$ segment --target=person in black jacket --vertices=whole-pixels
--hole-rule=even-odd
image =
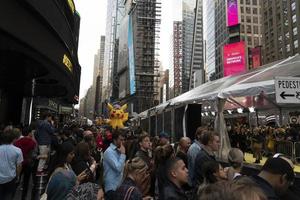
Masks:
[[[167,177],[168,181],[164,184],[163,189],[164,196],[164,200],[186,200],[188,199],[186,195],[184,190],[182,188],[183,185],[188,183],[188,170],[182,159],[181,159],[177,157],[176,158],[172,158],[167,161],[166,165],[166,169]]]
[[[266,161],[262,168],[261,172],[256,176],[251,177],[254,182],[261,188],[266,196],[267,196],[268,200],[280,200],[279,196],[285,194],[289,187],[289,186],[293,185],[294,180],[295,176],[293,168],[294,167],[292,161],[287,158],[280,156],[281,157],[270,158]]]
[[[182,137],[179,141],[178,149],[177,150],[176,157],[177,157],[181,158],[184,162],[187,167],[188,165],[188,158],[187,154],[188,150],[191,145],[191,141],[190,138],[186,137]]]
[[[203,146],[202,146],[201,150],[198,154],[195,161],[194,172],[195,177],[194,175],[193,185],[200,185],[203,181],[203,174],[202,167],[203,169],[203,164],[209,161],[214,161],[216,160],[214,155],[214,151],[215,152],[219,150],[220,142],[218,134],[212,131],[208,131],[208,132],[203,133],[200,139]]]

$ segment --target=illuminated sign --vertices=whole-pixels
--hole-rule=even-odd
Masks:
[[[239,42],[226,45],[223,47],[223,51],[224,71],[224,77],[242,72],[244,72],[246,69],[245,49],[245,42],[243,41],[241,42]]]
[[[72,63],[66,54],[64,54],[63,59],[63,64],[67,67],[70,72],[74,71],[73,70],[73,66]]]
[[[261,47],[256,47],[251,49],[252,63],[252,68],[256,68],[260,66],[261,66]]]
[[[132,21],[132,17],[130,14],[129,18],[128,31],[128,46],[129,70],[129,75],[130,91],[130,95],[134,94],[136,91],[135,74],[135,63],[133,41],[133,34]]]
[[[74,15],[75,10],[75,6],[73,0],[68,0],[68,4],[70,9],[71,9],[71,10]]]
[[[237,25],[238,23],[239,25],[239,11],[238,0],[228,0],[226,1],[226,5],[227,11],[226,9],[227,21],[227,25],[228,27]]]

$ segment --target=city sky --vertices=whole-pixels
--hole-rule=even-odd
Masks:
[[[78,53],[79,59],[82,69],[81,74],[80,97],[81,98],[85,95],[88,89],[92,84],[93,76],[94,56],[100,46],[100,36],[105,35],[106,21],[107,0],[91,0],[87,1],[79,0],[74,0],[77,10],[80,14],[81,18],[80,31],[79,45],[79,49]],[[181,20],[180,12],[177,11],[181,9],[181,4],[182,0],[161,0],[162,6],[162,16],[160,40],[160,59],[162,63],[163,69],[168,69],[170,61],[170,54],[172,30],[172,21],[177,20]]]
[[[101,35],[105,35],[106,15],[107,0],[90,0],[86,1],[82,0],[74,0],[76,8],[79,13],[81,17],[80,29],[79,48],[78,54],[81,67],[82,67],[81,72],[80,97],[81,99],[85,95],[89,87],[91,86],[93,79],[94,56],[96,53],[100,45],[100,39]]]

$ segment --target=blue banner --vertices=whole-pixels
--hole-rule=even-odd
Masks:
[[[128,33],[128,46],[129,68],[129,72],[130,90],[130,95],[133,95],[136,91],[135,74],[135,63],[134,54],[133,37],[133,32],[132,21],[132,17],[133,16],[129,15]]]

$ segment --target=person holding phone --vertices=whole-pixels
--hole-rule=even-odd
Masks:
[[[112,133],[112,137],[113,141],[104,153],[103,160],[104,175],[104,179],[105,199],[110,200],[114,200],[114,193],[119,185],[120,185],[122,180],[123,174],[123,170],[125,165],[126,155],[126,151],[124,145],[125,138],[121,131],[117,129]]]

